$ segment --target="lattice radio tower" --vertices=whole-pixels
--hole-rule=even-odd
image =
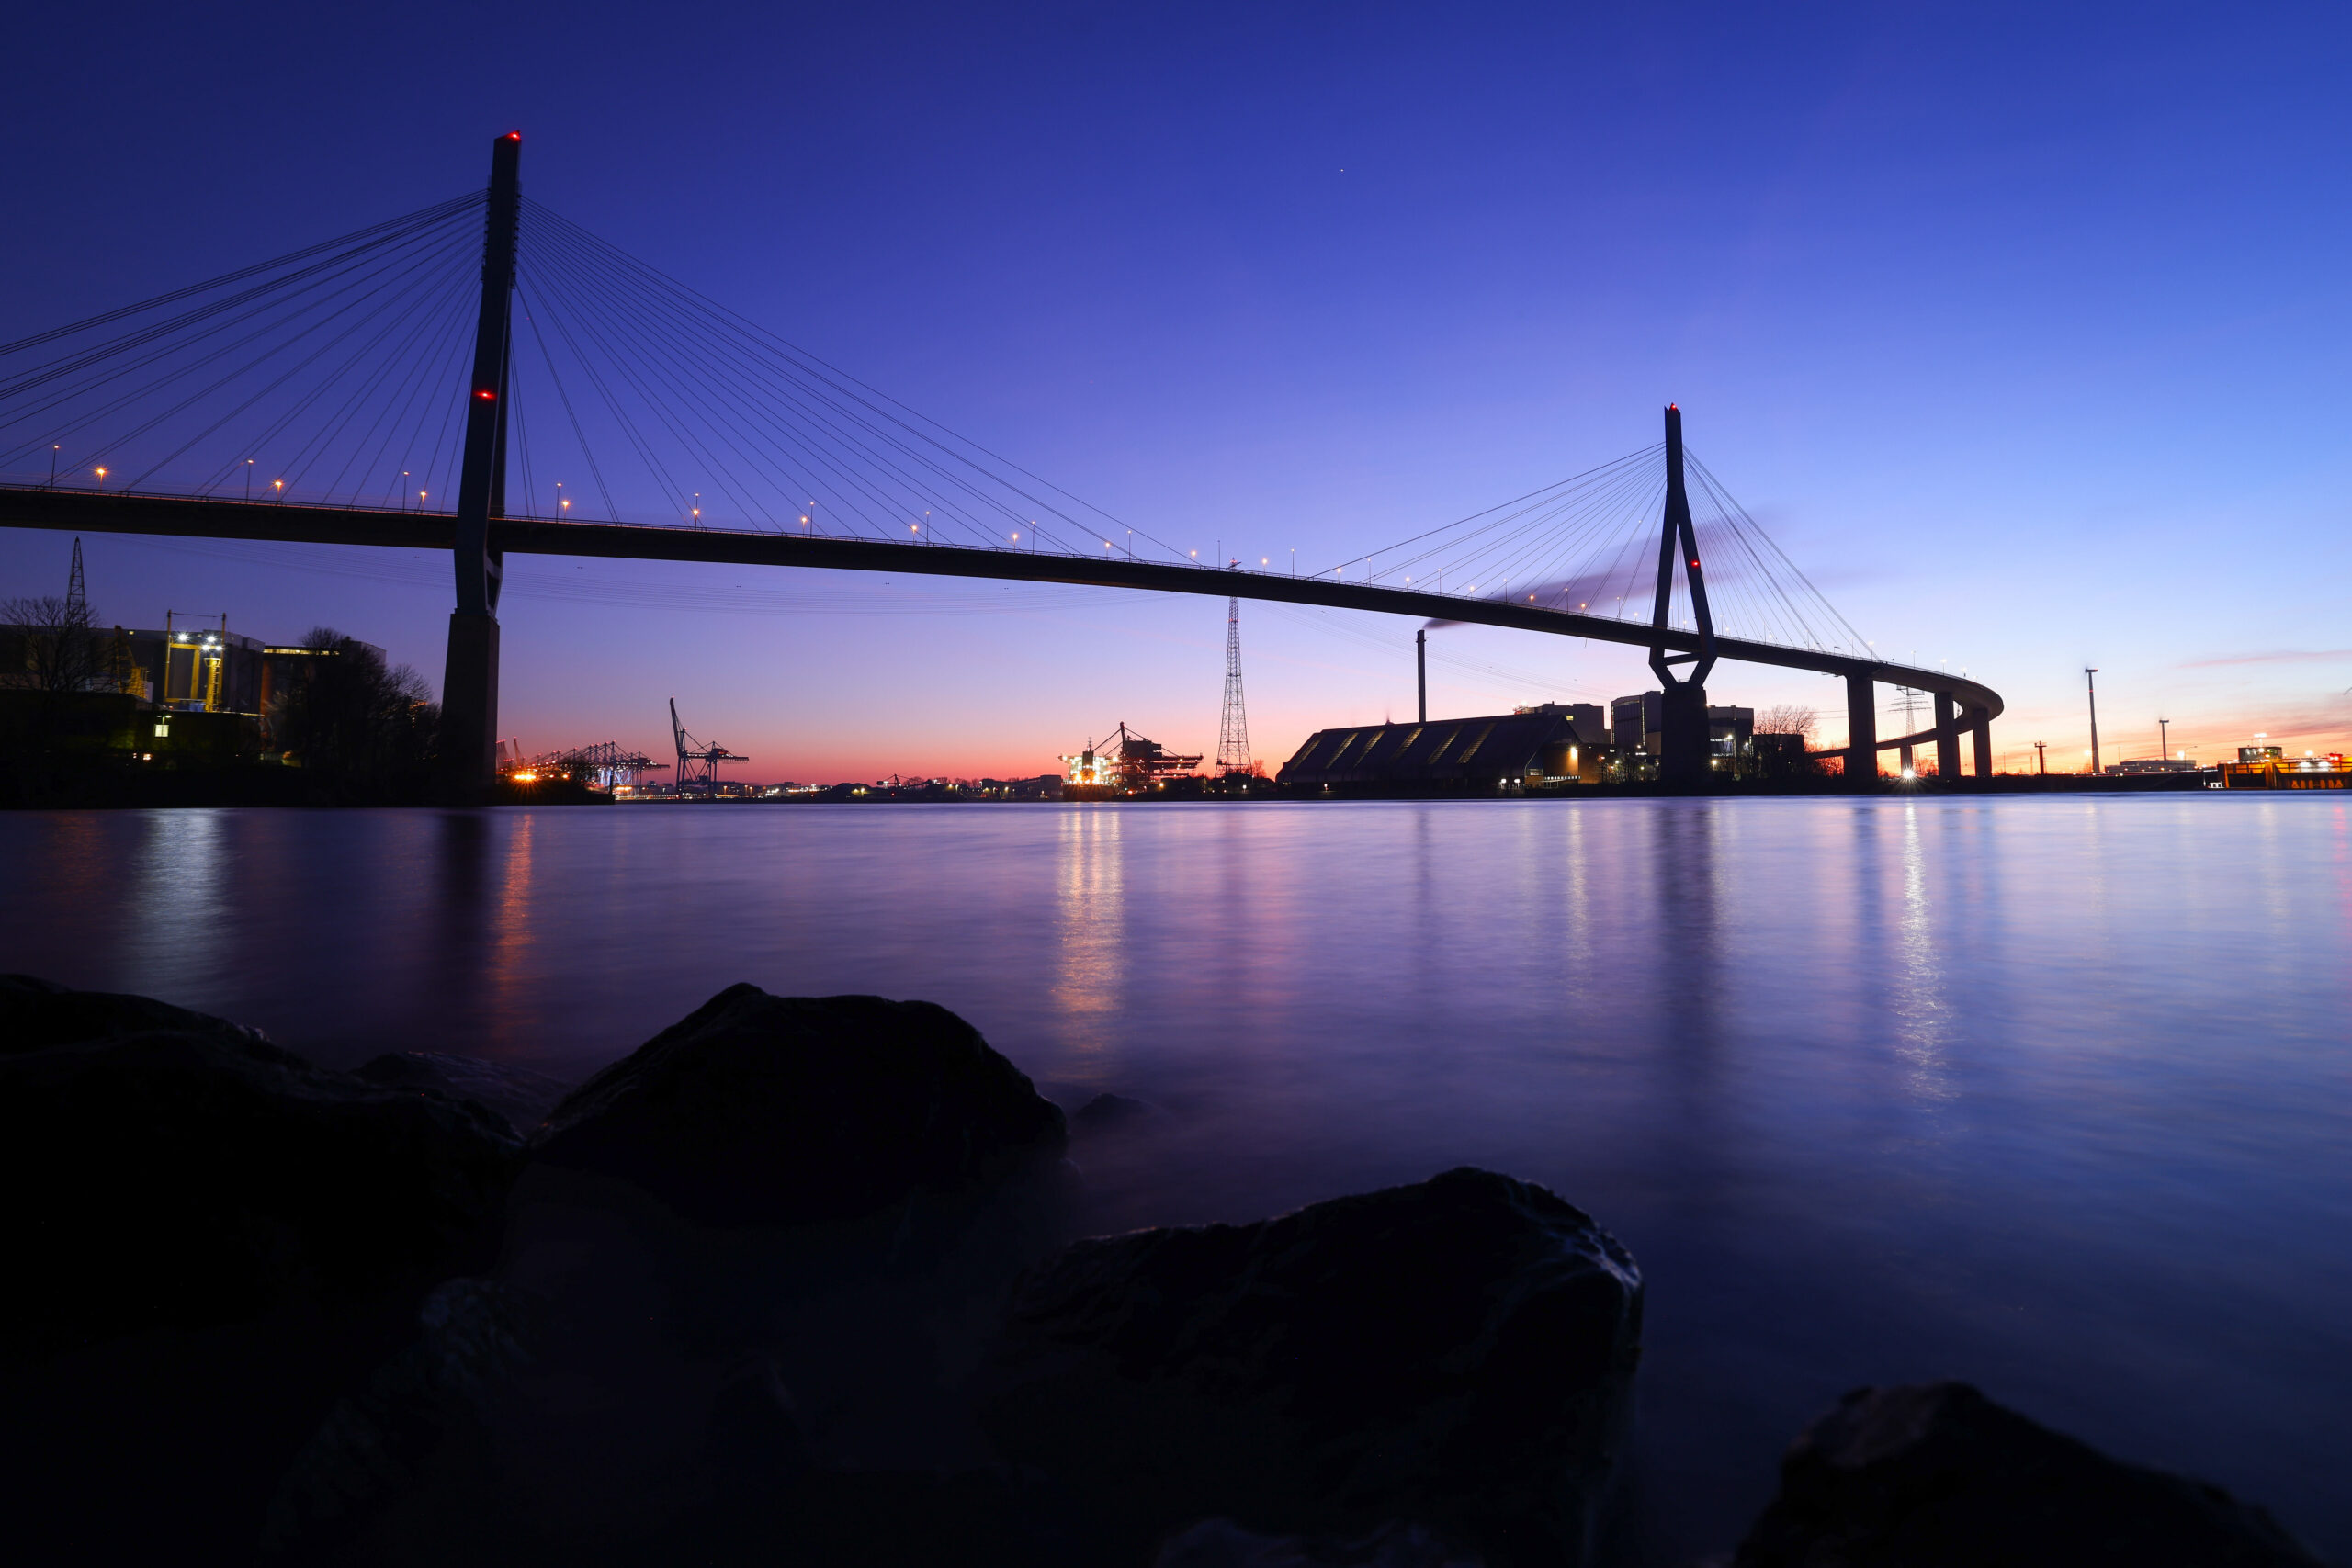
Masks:
[[[1250,771],[1251,760],[1247,732],[1238,635],[1238,596],[1229,599],[1227,644],[1224,695],[1216,765],[1220,774],[1246,774]]]

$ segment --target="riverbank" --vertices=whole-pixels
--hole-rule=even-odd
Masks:
[[[390,791],[356,787],[347,781],[324,779],[301,768],[268,762],[209,768],[160,768],[114,767],[79,771],[44,771],[19,777],[12,795],[0,802],[0,810],[130,810],[242,807],[277,807],[312,809],[401,807],[431,805],[429,794],[423,789]],[[611,795],[560,779],[523,785],[501,778],[489,804],[504,806],[614,805]]]

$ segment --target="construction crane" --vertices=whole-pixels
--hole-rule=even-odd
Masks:
[[[680,795],[698,794],[716,798],[718,789],[718,764],[725,761],[749,761],[749,757],[730,752],[722,745],[715,742],[697,748],[693,738],[682,726],[673,696],[670,706],[677,760],[675,782]]]

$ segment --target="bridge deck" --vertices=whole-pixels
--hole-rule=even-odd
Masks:
[[[1676,651],[1694,651],[1697,634],[1570,612],[1316,577],[1140,561],[1107,553],[1102,558],[751,531],[510,518],[492,522],[492,547],[508,554],[677,560],[987,578],[1270,600],[1485,625],[1647,648],[1657,642]],[[84,491],[0,487],[0,525],[110,533],[450,550],[456,521],[451,514]],[[2005,705],[1992,688],[1952,673],[1719,635],[1715,649],[1722,659],[1886,682],[1953,697],[1966,725],[1998,717]],[[1936,731],[1877,740],[1877,750],[1934,742]]]

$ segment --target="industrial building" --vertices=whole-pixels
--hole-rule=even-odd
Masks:
[[[270,716],[286,693],[303,681],[317,660],[337,657],[337,650],[269,644],[227,630],[227,616],[208,617],[191,626],[175,613],[167,613],[165,628],[128,632],[134,694],[160,711],[176,714],[233,714],[257,719],[266,739]],[[383,658],[383,649],[354,640],[356,645]]]
[[[2235,761],[2218,764],[2218,787],[2232,789],[2342,790],[2352,785],[2352,761],[2343,753],[2319,754],[2308,751],[2300,758],[2286,757],[2280,745],[2240,746]]]
[[[1503,793],[1602,780],[1609,749],[1601,709],[1596,705],[1544,705],[1507,714],[1435,722],[1384,725],[1321,730],[1309,738],[1283,767],[1277,779],[1285,787],[1320,789],[1335,793]]]

